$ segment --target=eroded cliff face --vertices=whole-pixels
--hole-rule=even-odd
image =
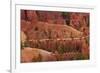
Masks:
[[[25,63],[26,62],[34,62],[51,61],[55,61],[68,60],[89,59],[89,13],[85,13],[69,12],[65,13],[65,12],[45,11],[41,11],[27,10],[21,10],[21,23],[20,21],[21,27],[21,62]],[[49,53],[51,54],[48,54]]]
[[[31,40],[38,39],[36,40],[41,39],[49,39],[64,38],[68,38],[73,37],[74,38],[78,38],[82,36],[82,32],[75,29],[67,25],[59,25],[48,23],[42,22],[38,22],[35,24],[33,24],[28,21],[22,20],[21,23],[22,26],[21,27],[22,29],[21,30],[26,33],[29,40]]]

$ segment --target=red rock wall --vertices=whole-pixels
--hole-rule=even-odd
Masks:
[[[52,54],[50,56],[52,59],[50,60],[48,58],[49,56],[48,56],[46,57],[47,54],[43,55],[44,58],[45,56],[45,60],[42,61],[54,61],[52,57],[55,56],[57,61],[61,60],[84,59],[90,59],[88,58],[82,58],[83,56],[88,57],[89,57],[89,39],[87,44],[86,40],[88,35],[89,38],[89,13],[83,13],[69,12],[65,13],[63,12],[47,11],[43,11],[25,10],[21,10],[21,32],[25,33],[25,42],[23,43],[21,41],[21,45],[23,44],[24,44],[24,47],[22,45],[21,47],[21,50],[26,50],[22,48],[28,47],[33,48],[40,49],[37,51],[43,50],[41,51],[51,52]],[[38,60],[37,58],[39,57],[40,53],[41,52],[37,52],[38,57],[34,57],[34,60],[33,57],[33,53],[34,52],[30,53],[31,51],[28,53],[24,52],[24,54],[22,51],[22,62],[27,62],[40,61],[40,59]],[[84,38],[86,39],[81,39]],[[44,54],[43,52],[42,54]],[[78,39],[75,39],[76,38]]]

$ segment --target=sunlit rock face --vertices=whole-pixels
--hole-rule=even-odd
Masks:
[[[56,61],[56,57],[51,53],[53,52],[50,52],[36,48],[32,48],[26,47],[28,48],[23,48],[21,52],[21,62],[32,62],[45,61]]]
[[[27,36],[26,35],[22,30],[20,34],[21,35],[20,38],[21,38],[21,42],[23,43],[27,40]]]

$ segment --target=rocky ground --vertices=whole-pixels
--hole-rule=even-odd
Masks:
[[[86,13],[66,12],[68,13],[60,12],[41,11],[23,10],[21,10],[21,11],[21,61],[22,63],[31,62],[40,62],[53,61],[57,61],[74,60],[85,60],[89,59],[89,15],[90,14]]]

